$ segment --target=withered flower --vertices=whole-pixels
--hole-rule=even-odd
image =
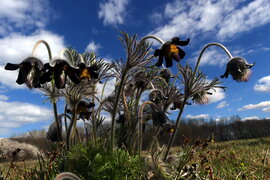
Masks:
[[[177,46],[185,46],[189,44],[190,40],[190,39],[185,40],[187,41],[181,41],[178,37],[174,37],[169,41],[165,42],[160,49],[155,50],[154,56],[156,57],[159,56],[159,59],[157,63],[156,64],[157,67],[160,67],[163,63],[163,59],[165,56],[166,66],[167,67],[171,67],[173,64],[172,59],[176,60],[178,62],[185,57],[185,52],[180,48]]]
[[[98,74],[97,70],[98,72],[99,68],[97,65],[98,64],[94,64],[88,67],[85,65],[86,64],[82,62],[78,64],[77,67],[79,67],[80,72],[79,73],[79,77],[82,81],[82,79],[87,79],[85,80],[90,81],[92,79],[97,79],[99,74]]]
[[[44,71],[44,66],[42,62],[38,59],[34,57],[28,57],[19,64],[17,64],[7,63],[5,67],[6,70],[15,70],[19,69],[19,73],[16,82],[20,85],[25,83],[30,89],[32,88],[36,88],[40,87],[41,84],[45,83],[45,81],[43,77]]]
[[[211,95],[213,94],[207,91],[210,89],[206,89],[206,90],[199,91],[198,93],[194,94],[192,98],[193,102],[195,102],[197,104],[202,104],[200,105],[208,104],[209,102],[209,95]]]
[[[255,64],[256,63],[250,64],[248,64],[245,59],[244,59],[240,57],[233,57],[228,63],[226,67],[226,71],[223,76],[222,74],[221,77],[222,78],[227,78],[229,74],[231,74],[234,80],[238,81],[239,82],[247,82],[249,80],[251,73],[251,72],[250,68],[254,66]]]
[[[53,79],[55,84],[58,89],[61,89],[65,87],[67,75],[71,80],[71,81],[77,84],[78,82],[79,84],[81,80],[80,79],[77,75],[79,70],[72,67],[72,65],[71,67],[67,61],[59,59],[55,59],[51,64],[48,63],[44,65],[46,70],[45,76],[46,80],[47,81],[51,81],[49,80]]]
[[[212,89],[214,92],[216,88],[220,88],[225,90],[225,87],[219,85],[221,84],[221,83],[218,78],[214,78],[213,80],[209,82],[206,75],[199,71],[195,76],[194,72],[190,66],[186,65],[187,66],[180,66],[178,67],[179,71],[182,76],[180,80],[181,80],[185,88],[184,89],[184,95],[187,99],[192,98],[192,99],[195,103],[204,104],[208,103],[208,96],[206,95],[212,95],[208,91]]]

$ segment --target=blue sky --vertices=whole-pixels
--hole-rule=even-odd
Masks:
[[[255,0],[251,1],[241,0],[208,0],[186,1],[174,0],[170,1],[158,0],[153,1],[111,0],[94,1],[84,0],[75,1],[69,0],[62,1],[30,0],[1,0],[0,15],[0,137],[4,137],[25,132],[28,130],[46,128],[53,119],[52,115],[51,104],[47,102],[43,103],[45,99],[40,92],[15,84],[17,72],[5,71],[3,67],[7,62],[18,63],[31,54],[32,48],[36,41],[43,39],[49,43],[52,49],[53,56],[57,57],[61,48],[70,46],[76,48],[79,52],[90,51],[95,51],[99,57],[112,61],[125,56],[124,51],[117,37],[120,31],[125,31],[131,34],[138,34],[139,39],[146,35],[156,35],[165,41],[175,36],[179,36],[183,40],[191,38],[190,44],[183,48],[186,52],[186,58],[180,63],[194,65],[200,51],[209,42],[219,42],[226,46],[231,52],[233,56],[243,56],[249,63],[256,62],[250,81],[246,83],[237,83],[230,78],[222,80],[227,88],[226,92],[218,91],[210,97],[210,104],[201,106],[195,105],[186,107],[184,117],[193,118],[197,117],[218,119],[238,115],[243,119],[254,118],[265,118],[270,117],[270,16],[270,0]],[[224,73],[228,59],[223,51],[217,47],[211,47],[206,51],[199,68],[211,79]],[[38,50],[38,57],[47,60],[45,48],[41,46]],[[113,81],[110,81],[107,93],[113,89]],[[153,44],[158,48],[158,43]],[[173,67],[173,72],[177,68]]]

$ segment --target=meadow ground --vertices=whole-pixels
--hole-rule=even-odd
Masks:
[[[270,179],[270,137],[266,138],[251,139],[243,140],[239,140],[224,142],[218,142],[210,143],[209,146],[198,152],[196,152],[194,158],[191,159],[188,164],[191,166],[196,164],[196,171],[200,176],[205,177],[209,177],[206,179]],[[26,160],[25,162],[15,162],[13,166],[17,167],[10,170],[11,178],[13,173],[17,174],[21,171],[26,171],[30,169],[35,167],[37,161],[33,160],[29,161]],[[10,166],[10,163],[6,162],[4,163],[0,163],[0,172],[5,176]],[[172,150],[173,154],[182,153],[182,147],[174,147]]]

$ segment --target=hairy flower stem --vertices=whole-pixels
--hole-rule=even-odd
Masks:
[[[169,141],[166,151],[164,155],[163,161],[166,161],[167,157],[169,153],[173,143],[175,139],[175,137],[178,131],[180,125],[180,121],[182,114],[184,110],[184,108],[188,99],[188,97],[185,97],[181,105],[179,113],[176,120],[175,128],[174,128],[175,130],[172,135]]]
[[[46,41],[42,40],[40,40],[36,42],[32,51],[32,56],[35,56],[36,51],[37,47],[41,44],[44,44],[46,47],[48,52],[49,60],[50,62],[52,59],[52,55],[51,50],[49,45]],[[54,116],[58,131],[60,139],[61,142],[62,140],[62,130],[60,126],[60,122],[58,118],[57,107],[55,100],[52,101],[53,106]],[[52,87],[53,89],[54,91],[54,86]]]
[[[199,57],[198,57],[197,61],[193,75],[192,79],[194,79],[197,73],[198,69],[201,59],[202,56],[206,49],[211,46],[217,46],[221,48],[225,51],[229,58],[230,59],[234,58],[233,57],[230,52],[226,47],[219,43],[210,43],[208,44],[204,47],[200,53]]]
[[[139,157],[141,155],[142,147],[142,133],[143,117],[143,111],[145,106],[149,104],[151,104],[154,102],[150,101],[145,101],[141,106],[139,110],[139,115],[138,113],[139,118],[139,122],[138,135],[138,153]]]
[[[92,111],[92,137],[95,145],[97,140],[96,131],[97,128],[96,127],[96,118],[94,112],[95,111],[93,106]],[[92,97],[92,102],[93,104],[95,99],[93,95]],[[93,92],[95,92],[95,88],[96,88],[94,84],[93,88]]]
[[[157,142],[157,137],[160,131],[160,127],[158,127],[153,135],[152,139],[149,145],[148,152],[149,153],[152,148],[153,145],[156,140]]]
[[[120,97],[124,84],[126,77],[126,76],[128,69],[129,68],[125,67],[121,76],[121,78],[120,85],[119,85],[115,101],[115,105],[113,110],[111,124],[111,150],[115,149],[114,148],[115,142],[115,118],[118,107],[118,102],[119,104]]]
[[[76,107],[77,106],[73,107],[72,111],[72,115],[71,122],[69,125],[67,133],[66,142],[67,146],[67,150],[69,150],[70,146],[71,132],[73,127],[74,128],[75,128],[75,132],[76,130],[76,120],[77,122],[76,115]],[[75,123],[75,126],[74,125]]]
[[[184,99],[181,105],[179,113],[177,119],[176,118],[175,130],[172,135],[170,139],[168,144],[167,149],[164,156],[163,161],[165,161],[170,151],[170,149],[174,141],[176,135],[179,128],[180,120],[185,107],[186,103],[189,98],[186,94],[184,98]],[[203,54],[208,47],[213,46],[217,46],[223,49],[229,57],[230,59],[233,58],[233,57],[227,48],[221,44],[217,43],[209,43],[204,47],[200,53],[199,57],[198,57],[194,72],[193,71],[192,78],[193,83],[195,80],[199,65]]]

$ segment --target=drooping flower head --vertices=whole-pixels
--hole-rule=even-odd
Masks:
[[[163,63],[163,58],[165,58],[166,63],[166,67],[171,67],[173,64],[172,59],[176,60],[178,62],[185,57],[185,52],[180,48],[177,46],[185,46],[189,44],[190,40],[190,39],[185,40],[187,41],[181,41],[178,37],[174,37],[169,41],[165,42],[162,46],[161,49],[157,49],[154,54],[155,57],[159,57],[158,63],[157,61],[156,66],[160,67]]]
[[[94,103],[90,102],[80,101],[78,105],[77,106],[76,112],[79,116],[78,119],[89,120],[90,118],[90,116],[92,112],[91,111],[91,107],[92,109],[95,105]]]
[[[149,93],[149,100],[153,102],[158,105],[162,104],[164,100],[166,100],[169,98],[165,96],[161,90],[157,89],[153,90]]]
[[[81,81],[79,77],[77,75],[79,70],[72,67],[71,67],[67,61],[61,59],[57,59],[50,63],[50,64],[48,63],[44,65],[46,70],[46,75],[45,73],[46,81],[48,82],[52,79],[53,79],[57,88],[60,89],[65,87],[67,75],[71,80],[71,81],[77,84],[78,83]]]
[[[152,116],[153,124],[158,127],[162,127],[167,123],[171,121],[169,119],[163,110],[157,105],[153,103],[151,104],[150,105]]]
[[[30,89],[33,88],[37,88],[41,86],[39,85],[45,83],[44,79],[43,78],[44,70],[44,66],[42,62],[38,59],[34,57],[28,57],[19,64],[17,64],[7,63],[5,67],[6,70],[15,70],[19,69],[19,73],[16,82],[20,85],[25,83]]]
[[[81,100],[78,104],[76,110],[76,114],[78,115],[77,119],[89,120],[90,118],[90,116],[92,112],[91,111],[91,107],[92,109],[95,105],[94,103],[90,102],[86,102],[85,100]],[[67,113],[72,113],[70,109],[67,109]]]
[[[160,77],[164,79],[168,84],[170,79],[170,78],[174,77],[171,71],[169,70],[171,69],[165,68],[161,70],[159,76],[160,74]]]
[[[79,77],[82,81],[82,79],[87,79],[85,80],[90,81],[92,79],[97,79],[99,74],[98,74],[97,70],[98,72],[99,68],[97,65],[98,64],[94,64],[88,67],[86,66],[84,62],[82,62],[78,64],[77,67],[79,67],[80,72],[79,73]]]
[[[251,64],[248,64],[245,59],[244,59],[240,57],[233,57],[228,63],[226,67],[226,72],[220,77],[223,78],[227,78],[229,74],[231,74],[234,80],[238,81],[239,82],[247,82],[249,80],[251,73],[251,72],[250,68],[255,65],[255,63]]]

